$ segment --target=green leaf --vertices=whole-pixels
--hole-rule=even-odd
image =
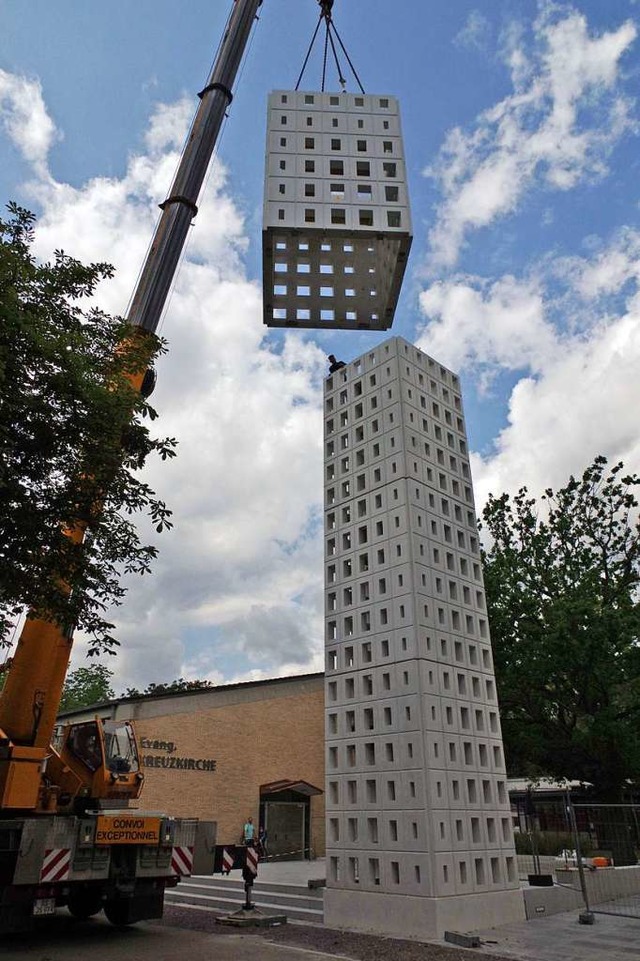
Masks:
[[[82,628],[89,636],[92,653],[110,651],[117,643],[104,612],[122,602],[121,571],[145,573],[157,549],[142,542],[129,517],[148,514],[159,532],[168,525],[169,509],[135,474],[151,456],[174,457],[175,439],[152,438],[143,417],[153,420],[156,413],[131,386],[128,375],[148,367],[165,349],[165,343],[153,336],[140,336],[122,319],[84,305],[99,286],[114,275],[110,264],[84,265],[59,249],[51,262],[39,263],[32,252],[35,216],[14,203],[8,206],[9,218],[0,220],[0,647],[7,644],[20,613],[28,608],[71,629]],[[81,519],[89,531],[83,546],[72,543],[63,531]]]
[[[486,595],[508,768],[513,776],[543,775],[583,780],[593,784],[601,797],[619,797],[627,781],[640,779],[640,607],[637,600],[640,581],[640,530],[635,493],[640,483],[636,475],[621,476],[621,462],[607,471],[607,459],[599,455],[579,479],[573,477],[556,493],[549,487],[538,505],[523,487],[512,501],[507,495],[489,497],[480,527],[488,537],[483,555]]]

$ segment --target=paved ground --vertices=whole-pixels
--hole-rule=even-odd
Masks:
[[[440,944],[421,944],[332,931],[298,925],[289,925],[259,934],[239,934],[217,925],[210,913],[169,908],[164,923],[148,923],[122,930],[117,930],[101,919],[77,923],[65,913],[47,921],[37,935],[5,937],[0,945],[1,961],[175,961],[180,958],[194,961],[333,961],[337,958],[371,961],[470,961],[474,956],[489,961],[628,961],[640,958],[640,921],[601,916],[592,927],[578,925],[575,916],[559,916],[506,927],[497,932],[485,932],[483,946],[477,951],[462,951]]]
[[[520,961],[629,961],[633,958],[640,960],[640,920],[596,914],[593,927],[578,924],[578,911],[565,913],[479,932],[484,946],[476,953],[480,956],[490,954]],[[306,885],[307,880],[325,877],[325,861],[320,859],[310,862],[260,863],[260,879],[266,882]]]
[[[490,931],[479,932],[486,949],[502,957],[522,961],[629,961],[640,958],[640,920],[596,914],[594,925],[589,926],[578,924],[578,911],[566,913],[509,925]]]
[[[328,955],[270,943],[246,935],[209,933],[148,923],[119,931],[100,919],[80,923],[62,914],[48,922],[37,935],[6,937],[0,945],[0,958],[7,961],[106,961],[194,961],[327,961]]]
[[[216,924],[214,913],[183,908],[167,907],[164,922],[143,924],[119,931],[100,918],[80,924],[61,911],[55,919],[44,919],[41,931],[34,935],[5,937],[0,945],[0,961],[169,961],[333,961],[337,958],[371,961],[468,961],[474,957],[492,961],[640,961],[640,920],[597,915],[593,926],[579,925],[577,911],[505,926],[495,930],[480,932],[483,944],[478,951],[462,951],[440,943],[424,944],[328,930],[322,926],[289,925],[255,934],[240,934]],[[260,865],[260,877],[264,882],[305,885],[307,880],[324,877],[323,861]]]

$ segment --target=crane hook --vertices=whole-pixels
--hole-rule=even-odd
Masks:
[[[321,8],[321,15],[328,21],[330,21],[332,17],[332,11],[334,0],[317,0]]]

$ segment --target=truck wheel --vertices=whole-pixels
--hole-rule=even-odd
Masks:
[[[75,894],[70,896],[68,904],[68,909],[72,916],[79,920],[85,920],[99,913],[102,908],[102,900],[99,893],[85,893],[81,894]]]
[[[104,911],[105,915],[111,924],[118,927],[123,927],[135,923],[135,919],[130,919],[130,902],[126,899],[108,900],[104,905]]]

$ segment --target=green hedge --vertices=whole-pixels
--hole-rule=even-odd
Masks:
[[[569,832],[556,832],[547,831],[535,833],[536,851],[540,856],[559,856],[565,848],[571,851],[575,848],[574,836]],[[533,854],[532,835],[524,833],[515,833],[515,846],[517,854],[528,855]],[[580,842],[583,856],[591,856],[592,850],[592,845],[588,835],[580,834]]]

